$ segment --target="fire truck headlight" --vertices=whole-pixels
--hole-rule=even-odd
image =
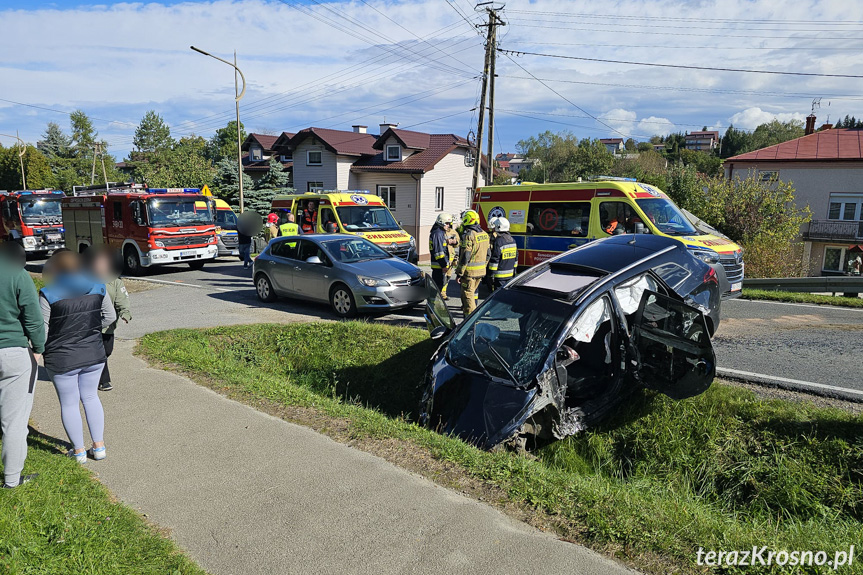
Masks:
[[[23,238],[23,243],[25,247],[29,247],[32,248],[36,246],[37,244],[37,240],[33,237],[29,237],[29,236]]]
[[[155,242],[154,240],[154,245],[158,248],[165,248],[165,246],[164,242],[157,240]]]

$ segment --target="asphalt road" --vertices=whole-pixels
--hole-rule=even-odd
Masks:
[[[863,340],[863,310],[825,306],[790,304],[759,301],[734,300],[723,303],[721,324],[714,339],[718,365],[725,368],[863,391],[863,364],[860,360],[861,344]]]

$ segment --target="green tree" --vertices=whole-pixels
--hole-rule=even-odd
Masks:
[[[54,187],[55,179],[48,161],[44,154],[35,147],[28,145],[24,148],[25,152],[23,158],[27,189],[42,189]],[[9,190],[18,190],[22,188],[21,167],[19,157],[20,147],[13,146],[6,148],[0,147],[0,189]]]
[[[811,219],[809,206],[799,207],[795,201],[795,191],[793,183],[779,180],[764,182],[756,173],[750,173],[744,178],[734,178],[730,180],[718,175],[703,181],[706,191],[704,209],[696,212],[698,216],[743,246],[746,254],[747,272],[748,277],[778,277],[801,274],[802,269],[799,236],[801,226]]]
[[[670,164],[666,173],[667,186],[665,190],[671,199],[680,207],[687,210],[704,219],[703,214],[706,208],[706,198],[702,181],[694,166],[677,161]]]
[[[223,128],[218,129],[209,142],[207,155],[209,159],[218,164],[222,160],[229,158],[233,158],[236,162],[237,150],[237,125],[236,121],[231,121]],[[245,139],[247,134],[242,123],[240,123],[240,136],[241,140]]]
[[[633,152],[637,150],[637,143],[634,139],[630,138],[628,138],[624,143],[624,147],[626,151],[631,152]]]
[[[752,150],[752,134],[746,131],[737,129],[732,125],[729,126],[722,138],[720,144],[720,158],[727,158]]]
[[[684,164],[693,166],[697,172],[710,176],[719,174],[722,170],[722,159],[710,153],[692,150],[683,149],[679,151],[679,158]]]
[[[136,162],[134,172],[136,180],[154,187],[202,187],[211,183],[216,172],[215,166],[206,158],[206,142],[202,137],[192,136],[177,141],[172,148],[152,152],[146,160]]]
[[[70,158],[71,138],[65,134],[60,126],[54,122],[49,122],[43,135],[41,140],[37,142],[37,149],[44,154],[47,159],[52,160],[59,158]]]
[[[752,134],[750,150],[759,149],[788,141],[797,138],[802,137],[804,133],[803,123],[799,121],[795,120],[784,122],[774,119],[774,120],[758,126]]]
[[[56,187],[65,191],[71,191],[74,185],[90,185],[95,160],[95,183],[104,183],[102,164],[103,159],[108,181],[123,181],[124,175],[116,169],[116,161],[113,156],[107,154],[107,143],[99,139],[91,120],[81,109],[70,114],[70,130],[71,134],[68,157],[64,158],[57,156],[50,158],[51,168],[54,173]],[[100,144],[103,156],[98,157],[95,150],[96,144]],[[48,127],[53,134],[57,131]]]
[[[615,158],[614,164],[609,172],[611,176],[633,178],[641,182],[650,184],[664,190],[667,186],[666,173],[667,160],[660,154],[652,149],[652,144],[647,143],[649,150],[641,152],[633,157]]]
[[[579,177],[583,178],[608,174],[614,163],[614,156],[599,139],[584,139],[580,141],[575,153],[575,178]]]
[[[237,161],[228,158],[224,158],[216,164],[211,186],[213,193],[228,203],[236,210],[239,206],[239,191]],[[247,174],[243,173],[243,179],[244,197],[246,192],[254,188],[254,182]]]
[[[527,159],[538,160],[531,168],[520,172],[519,179],[523,181],[550,182],[561,182],[570,180],[569,174],[574,171],[572,167],[575,161],[575,154],[578,147],[578,141],[572,133],[567,131],[556,133],[548,131],[518,142],[517,148]]]
[[[641,152],[654,151],[653,144],[649,142],[639,142],[636,147],[637,152]]]
[[[151,109],[144,115],[135,132],[133,144],[139,153],[150,154],[168,150],[173,147],[174,141],[170,133],[170,128],[164,121],[161,116]]]

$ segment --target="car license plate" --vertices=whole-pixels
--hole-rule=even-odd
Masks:
[[[736,291],[740,291],[742,288],[742,282],[738,282],[731,284],[731,290],[732,292]]]
[[[195,256],[197,252],[193,251],[181,251],[180,254],[181,257],[186,257]]]
[[[229,253],[233,256],[239,256],[239,250],[233,250]]]
[[[45,238],[49,241],[60,241],[61,239],[61,235],[59,234],[47,234]]]

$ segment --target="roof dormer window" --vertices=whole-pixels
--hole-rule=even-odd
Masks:
[[[263,159],[262,148],[258,146],[254,146],[250,148],[250,156],[251,160],[255,161],[259,161]]]
[[[402,152],[401,151],[401,147],[398,145],[386,145],[386,161],[401,161]]]

